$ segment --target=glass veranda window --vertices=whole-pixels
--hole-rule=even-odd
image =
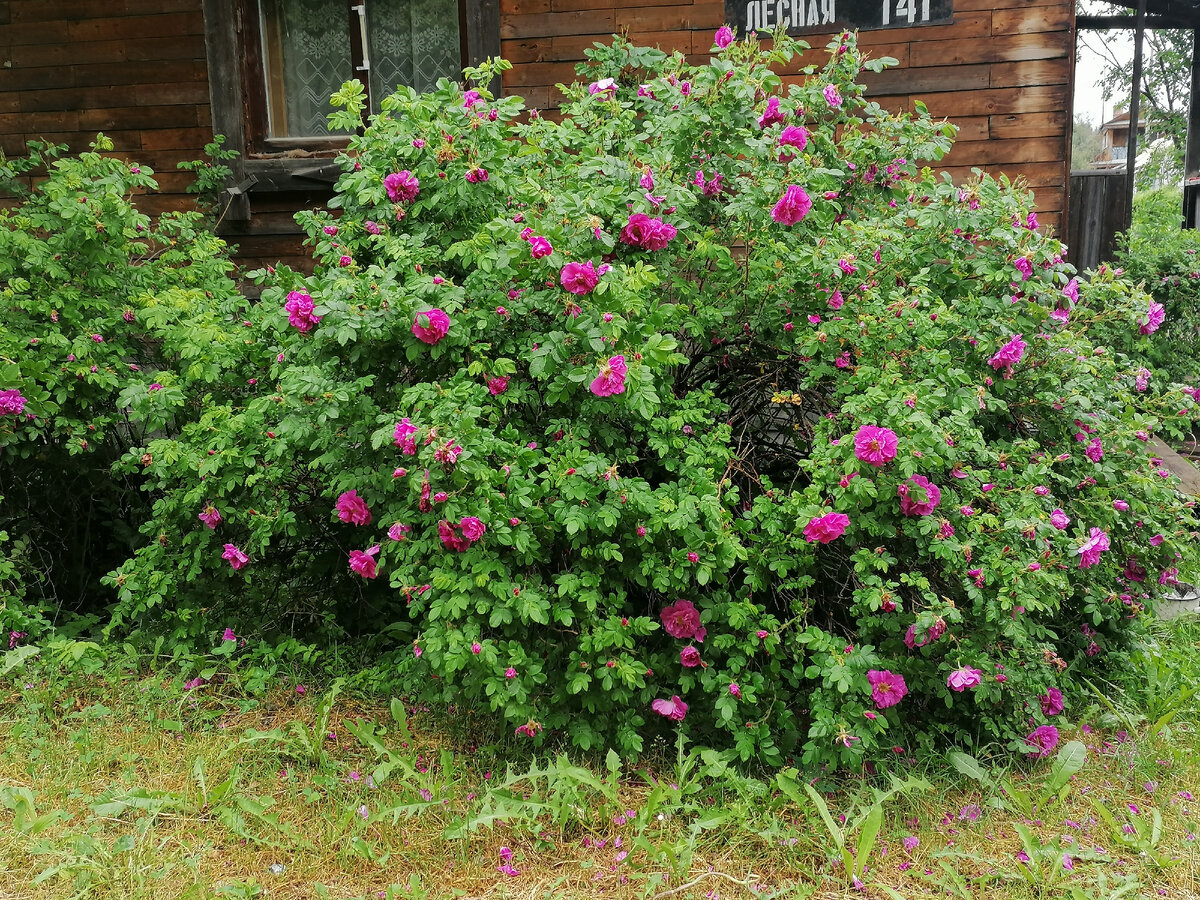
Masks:
[[[328,99],[347,79],[358,78],[367,86],[373,112],[379,111],[379,101],[401,84],[428,91],[440,77],[460,78],[464,58],[460,0],[366,0],[348,4],[341,0],[260,0],[259,6],[269,139],[323,138],[332,135],[325,118],[331,110]]]

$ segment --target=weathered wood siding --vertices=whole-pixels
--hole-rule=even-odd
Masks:
[[[954,0],[954,21],[949,24],[861,32],[860,45],[873,57],[893,56],[900,64],[877,75],[867,72],[868,93],[888,109],[911,109],[914,100],[923,101],[934,116],[947,118],[961,128],[955,149],[939,165],[959,180],[969,177],[974,166],[995,174],[1022,175],[1036,192],[1040,223],[1059,229],[1065,207],[1069,154],[1074,0]],[[561,98],[553,85],[574,81],[574,65],[584,58],[582,50],[616,32],[627,31],[632,40],[702,59],[710,50],[713,31],[724,22],[725,3],[701,0],[500,0],[502,51],[515,67],[505,78],[506,90],[524,95],[534,107],[556,107]],[[784,73],[794,80],[804,65],[823,62],[831,34],[804,37],[814,48]]]

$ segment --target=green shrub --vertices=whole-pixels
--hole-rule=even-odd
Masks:
[[[1197,408],[1177,390],[1140,396],[1127,359],[1088,340],[1097,323],[1136,332],[1149,298],[1109,272],[1081,285],[1037,224],[1021,187],[982,178],[960,188],[918,166],[949,148],[951,128],[925,114],[893,116],[862,96],[863,59],[847,34],[805,85],[784,88],[769,66],[787,61],[799,45],[779,35],[771,51],[737,42],[703,65],[617,42],[595,50],[558,123],[527,113],[520,98],[487,94],[494,67],[469,71],[472,91],[444,81],[428,95],[400,89],[352,146],[330,210],[300,215],[318,262],[314,275],[265,270],[261,305],[247,312],[242,357],[222,370],[250,389],[204,398],[196,419],[127,453],[124,472],[143,470],[157,499],[140,551],[109,578],[121,593],[113,624],[348,635],[360,646],[399,648],[400,666],[432,693],[489,708],[534,742],[559,733],[583,748],[610,743],[629,754],[677,728],[774,763],[793,751],[811,763],[843,764],[940,739],[982,744],[1000,737],[1016,750],[1047,750],[1075,674],[1117,656],[1159,583],[1171,582],[1197,525],[1146,448],[1163,420]],[[362,87],[350,83],[336,98],[338,127],[353,125],[362,108]]]
[[[1118,259],[1126,278],[1143,286],[1166,311],[1166,320],[1157,333],[1149,337],[1136,335],[1128,343],[1117,338],[1117,346],[1144,361],[1144,365],[1166,381],[1181,383],[1200,388],[1200,258],[1200,231],[1180,228],[1182,201],[1179,189],[1160,189],[1135,195],[1133,223]]]
[[[221,340],[233,341],[230,309],[244,303],[227,274],[232,267],[223,246],[194,213],[168,214],[153,222],[133,206],[133,194],[156,186],[149,169],[100,155],[113,147],[102,135],[89,153],[58,159],[63,148],[34,143],[27,158],[0,164],[0,189],[19,198],[17,207],[0,212],[0,492],[0,525],[25,547],[24,556],[47,606],[77,609],[113,600],[99,584],[100,575],[127,557],[137,543],[137,528],[151,513],[135,470],[114,476],[111,465],[154,433],[170,430],[204,402],[197,388],[189,402],[193,410],[182,409],[183,384],[215,379],[221,364],[221,344],[207,341],[201,331],[219,317]],[[46,172],[29,190],[25,180],[43,166]],[[128,414],[131,404],[140,408],[136,420]],[[198,343],[185,345],[180,329]]]

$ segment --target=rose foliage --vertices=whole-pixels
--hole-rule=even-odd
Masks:
[[[1164,419],[1194,415],[1197,404],[1179,388],[1141,395],[1124,357],[1089,340],[1096,318],[1137,333],[1149,299],[1109,272],[1082,284],[1030,213],[1031,197],[1017,185],[982,177],[959,187],[919,166],[947,151],[953,129],[925,114],[892,115],[862,96],[863,59],[849,36],[831,46],[827,66],[786,87],[773,71],[802,47],[780,35],[770,49],[733,41],[703,65],[622,43],[596,49],[556,122],[486,90],[502,63],[468,71],[471,91],[445,81],[427,95],[400,88],[350,147],[330,210],[301,214],[317,263],[315,274],[264,270],[261,302],[238,327],[241,355],[224,373],[241,390],[209,394],[194,420],[127,453],[126,470],[143,470],[158,498],[140,551],[110,577],[120,593],[113,624],[165,621],[212,628],[202,614],[276,633],[322,627],[395,652],[402,668],[428,691],[489,708],[525,741],[565,735],[582,748],[611,743],[628,754],[675,730],[775,763],[788,754],[836,765],[936,740],[1003,741],[1022,751],[1032,726],[1059,721],[1036,702],[1050,688],[1068,689],[1081,671],[1115,658],[1139,627],[1144,606],[1178,575],[1197,522],[1146,443]],[[362,89],[351,82],[335,99],[334,125],[354,127]],[[189,401],[164,391],[134,403],[169,416]]]

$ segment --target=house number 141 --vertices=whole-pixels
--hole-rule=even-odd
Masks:
[[[882,24],[886,26],[903,23],[911,24],[930,21],[930,0],[883,0],[882,7]]]

